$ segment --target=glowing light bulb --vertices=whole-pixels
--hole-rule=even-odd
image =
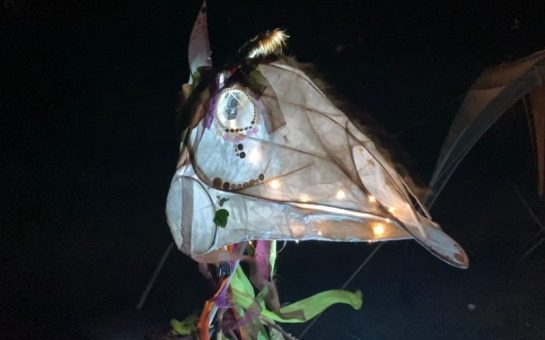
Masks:
[[[369,195],[368,198],[369,202],[374,203],[376,202],[376,198],[372,195]]]
[[[273,189],[279,189],[281,185],[279,180],[275,179],[269,182],[270,187]]]
[[[385,230],[385,228],[384,224],[380,223],[377,223],[372,225],[373,232],[375,236],[376,237],[380,237],[384,234]]]
[[[299,240],[295,240],[295,243],[298,244],[299,244]]]
[[[340,200],[345,198],[346,196],[345,192],[342,190],[338,190],[336,194],[336,198]]]
[[[318,235],[321,236],[322,236],[322,231],[318,231]]]

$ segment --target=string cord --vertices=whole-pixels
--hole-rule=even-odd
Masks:
[[[342,290],[346,288],[359,273],[368,263],[371,259],[380,249],[383,245],[383,242],[380,242],[373,250],[360,264],[352,274],[343,284],[340,289]],[[301,334],[300,333],[299,339],[302,339],[307,332],[308,332],[321,316],[323,314],[319,314],[319,315],[315,317],[309,325],[305,328]]]
[[[430,113],[423,116],[407,126],[407,127],[400,131],[392,135],[395,137],[398,137],[403,134],[415,127],[421,124],[427,120],[432,118],[441,112],[454,103],[458,101],[461,97],[465,96],[467,92],[463,92],[458,95],[451,100]]]

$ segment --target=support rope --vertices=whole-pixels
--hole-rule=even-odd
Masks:
[[[379,251],[383,244],[383,242],[380,242],[373,250],[361,263],[358,267],[352,274],[344,283],[341,287],[340,289],[343,290],[346,288],[359,273],[367,264],[375,254]],[[305,328],[301,334],[300,333],[299,339],[302,339],[304,336],[312,327],[315,324],[322,314],[319,314],[319,315],[315,317],[309,325]]]

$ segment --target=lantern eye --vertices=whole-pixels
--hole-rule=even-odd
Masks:
[[[253,100],[245,91],[235,88],[231,88],[225,90],[220,93],[217,101],[216,112],[217,121],[225,132],[238,133],[244,133],[252,128],[256,121],[256,109]]]

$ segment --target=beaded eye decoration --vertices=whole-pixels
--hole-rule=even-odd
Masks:
[[[216,102],[216,119],[214,120],[217,124],[217,128],[223,133],[224,140],[234,142],[240,141],[240,134],[251,136],[258,132],[258,127],[256,126],[257,112],[253,97],[243,90],[236,88],[229,88],[220,93]]]

